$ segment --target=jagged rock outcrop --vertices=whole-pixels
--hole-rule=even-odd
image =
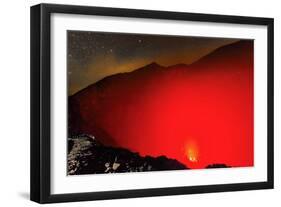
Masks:
[[[75,136],[75,138],[68,138],[68,155],[67,159],[68,163],[68,175],[87,174],[114,173],[131,172],[157,171],[166,170],[177,170],[188,169],[185,165],[181,163],[174,159],[170,159],[165,156],[154,157],[148,156],[143,157],[138,154],[122,148],[117,148],[105,146],[98,142],[95,138],[88,135],[83,135],[79,136]]]

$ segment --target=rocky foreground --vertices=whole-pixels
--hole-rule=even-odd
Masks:
[[[68,164],[68,175],[89,174],[111,173],[134,172],[156,171],[169,170],[179,170],[188,169],[185,165],[181,163],[174,159],[170,159],[164,156],[155,157],[147,156],[143,157],[138,154],[122,148],[117,148],[104,146],[93,137],[88,135],[80,135],[68,139],[68,154],[67,158]]]

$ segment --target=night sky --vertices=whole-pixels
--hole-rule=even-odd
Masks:
[[[131,34],[97,32],[77,31],[67,31],[67,40],[68,88],[68,94],[71,95],[88,86],[98,81],[107,76],[124,72],[129,72],[156,61],[160,65],[166,66],[178,64],[182,63],[189,64],[195,61],[219,47],[238,41],[236,39],[214,38],[207,38],[155,35]]]

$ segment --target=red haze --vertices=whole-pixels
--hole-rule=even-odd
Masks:
[[[162,155],[176,159],[191,168],[203,168],[210,164],[221,163],[232,166],[253,166],[253,154],[253,41],[242,41],[220,48],[190,65],[181,64],[165,68],[154,63],[129,73],[119,74],[108,77],[82,90],[69,98],[69,132],[74,133],[82,132],[94,135],[104,144],[126,148],[144,155],[158,156]]]

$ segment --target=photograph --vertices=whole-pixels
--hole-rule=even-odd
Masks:
[[[246,39],[186,36],[89,31],[67,30],[67,37],[67,159],[67,175],[144,172],[155,171],[188,170],[204,170],[212,168],[225,168],[254,167],[254,39]]]
[[[31,7],[30,54],[31,59],[30,76],[31,91],[30,180],[30,199],[39,203],[48,203],[161,196],[268,189],[274,189],[274,148],[273,137],[274,115],[273,97],[274,19],[265,17],[243,16],[124,8],[55,4],[38,4]]]

